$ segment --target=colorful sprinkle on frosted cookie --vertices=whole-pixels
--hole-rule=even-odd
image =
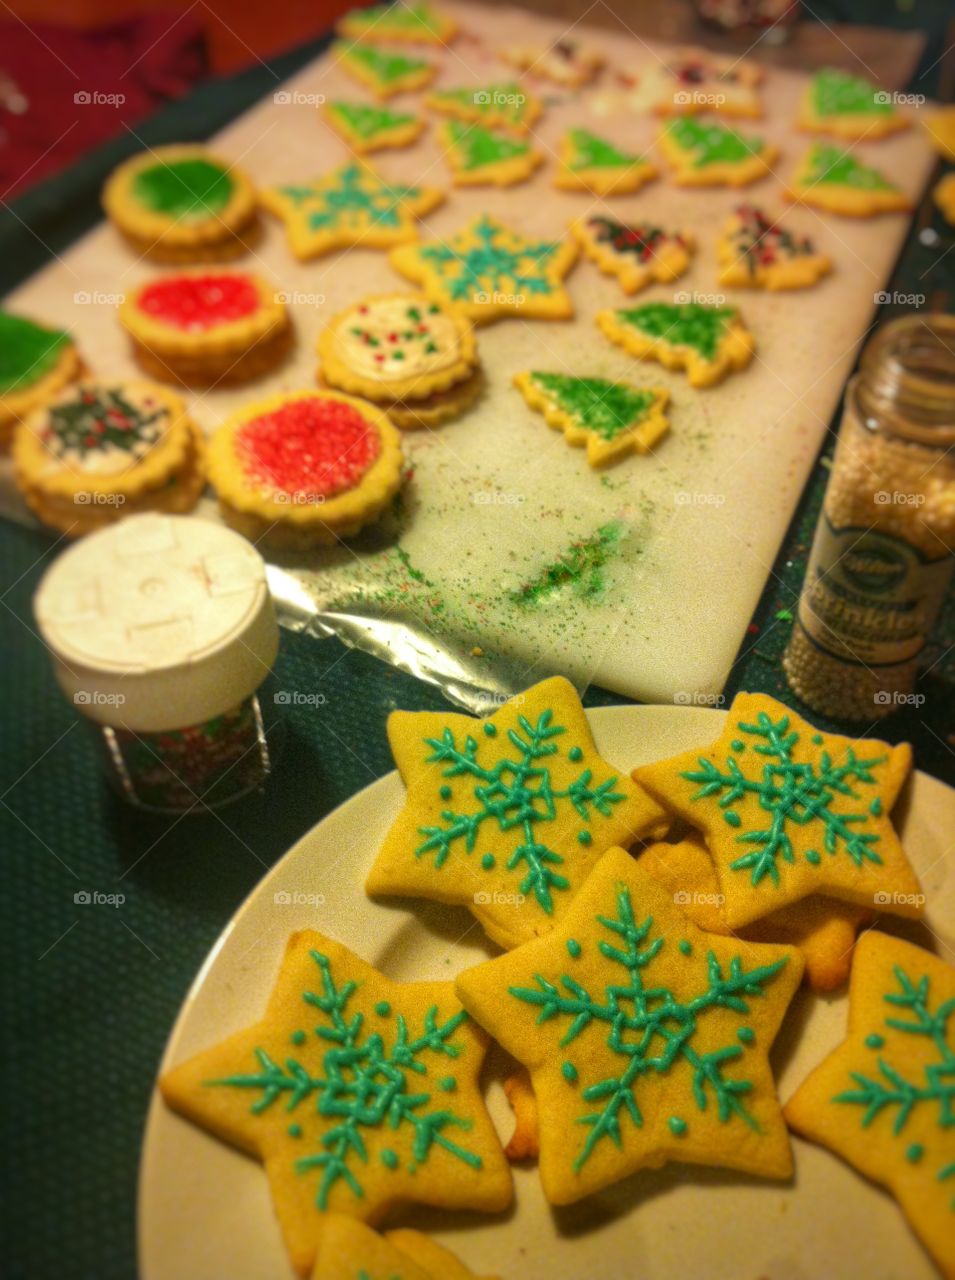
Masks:
[[[831,270],[831,259],[817,251],[810,237],[790,229],[779,219],[771,219],[759,208],[751,204],[740,204],[724,225],[716,247],[720,266],[719,284],[733,287],[747,287],[777,290],[810,287]]]
[[[600,195],[623,194],[635,192],[658,175],[658,170],[646,157],[625,152],[611,142],[585,129],[573,127],[561,139],[559,165],[553,181],[556,187],[567,190],[586,190]]]
[[[909,127],[909,120],[894,104],[892,94],[881,90],[869,80],[839,69],[825,68],[814,73],[806,88],[799,113],[799,127],[807,131],[830,134],[842,139],[878,138]]]
[[[669,232],[651,222],[625,223],[602,214],[592,214],[572,222],[571,229],[587,257],[596,263],[603,273],[617,278],[625,293],[634,294],[652,282],[673,282],[686,271],[695,247],[694,237],[688,232]]]
[[[659,60],[648,66],[642,76],[638,96],[640,104],[662,116],[690,116],[702,113],[709,113],[756,118],[762,114],[758,89],[763,77],[762,69],[755,63],[739,57],[722,57],[704,49],[689,48],[675,51],[667,60]]]
[[[604,65],[605,60],[602,54],[572,39],[561,39],[556,42],[536,45],[511,45],[500,50],[501,58],[518,69],[566,88],[578,88],[590,83]]]
[[[670,429],[665,409],[670,395],[665,389],[644,387],[595,377],[582,377],[550,372],[525,372],[515,375],[514,382],[530,406],[542,413],[548,425],[562,432],[570,445],[586,447],[588,464],[596,468],[617,462],[628,454],[648,454]]]
[[[745,136],[724,125],[691,117],[674,119],[666,124],[659,138],[659,145],[672,169],[674,181],[681,186],[705,186],[716,185],[743,186],[765,177],[778,155],[778,148],[760,138]]]
[[[385,100],[396,94],[418,90],[430,84],[437,73],[437,66],[419,57],[379,49],[372,45],[355,42],[340,41],[332,47],[341,67],[380,99]]]
[[[543,161],[543,154],[526,139],[514,137],[500,130],[489,129],[477,124],[452,119],[445,122],[441,130],[441,140],[451,167],[454,185],[485,185],[508,186],[524,181]]]
[[[902,190],[878,169],[864,164],[849,152],[828,144],[816,143],[811,147],[788,185],[787,195],[800,203],[847,216],[866,217],[885,212],[901,212],[911,209],[911,201]]]
[[[461,120],[474,122],[488,126],[509,128],[519,132],[527,131],[542,113],[542,104],[517,81],[455,89],[434,91],[425,98],[426,105],[435,111]]]
[[[633,308],[601,311],[596,318],[597,325],[606,336],[636,357],[646,360],[656,360],[671,369],[685,369],[691,386],[702,387],[714,385],[731,373],[744,369],[750,362],[756,345],[753,336],[745,327],[738,310],[731,306],[717,306],[695,302],[679,303],[650,302]]]
[[[356,102],[333,100],[325,103],[322,108],[324,117],[328,123],[356,153],[365,154],[385,149],[406,147],[417,139],[425,127],[424,120],[411,113],[394,111],[387,108]]]
[[[792,1174],[792,1154],[767,1055],[800,980],[803,962],[797,949],[705,934],[684,915],[673,896],[621,848],[606,851],[552,933],[460,974],[455,986],[460,999],[475,1019],[530,1071],[539,1117],[539,1168],[544,1195],[552,1204],[572,1204],[638,1171],[675,1161],[737,1169],[757,1176],[784,1179]]]

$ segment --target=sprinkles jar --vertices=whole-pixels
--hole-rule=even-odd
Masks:
[[[872,721],[915,699],[912,691],[922,650],[952,578],[955,553],[955,316],[909,316],[883,326],[863,352],[859,371],[849,382],[833,466],[807,569],[795,627],[782,663],[792,688],[811,708],[834,717]]]
[[[34,604],[40,631],[53,656],[57,680],[68,698],[96,726],[111,781],[128,801],[142,808],[165,813],[200,812],[232,802],[263,784],[271,769],[272,700],[258,696],[278,650],[278,630],[261,557],[247,540],[216,523],[191,517],[144,514],[130,517],[82,540],[55,561],[42,580]]]

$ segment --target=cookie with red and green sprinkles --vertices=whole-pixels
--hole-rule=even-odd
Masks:
[[[719,283],[726,286],[775,290],[810,287],[831,270],[831,259],[817,250],[811,238],[786,225],[779,218],[771,218],[761,209],[751,204],[740,204],[724,225],[716,247],[720,266]]]
[[[0,447],[7,447],[15,424],[57,393],[60,389],[79,375],[81,366],[77,351],[68,333],[0,309]]]
[[[132,340],[135,357],[149,375],[165,381],[193,384],[236,384],[258,377],[276,366],[290,349],[291,328],[283,295],[267,282],[252,273],[205,268],[161,276],[133,290],[120,308],[119,319]]]
[[[560,189],[589,191],[602,196],[633,193],[658,176],[658,168],[645,157],[623,150],[610,141],[582,128],[571,128],[563,137],[560,144],[559,165],[554,178],[554,186]]]
[[[209,448],[210,480],[217,493],[223,517],[233,527],[254,540],[276,548],[305,549],[351,536],[380,516],[402,484],[402,452],[399,432],[383,411],[367,401],[335,393],[299,390],[249,404],[231,416],[213,436]]]
[[[491,129],[475,123],[452,119],[444,123],[440,133],[440,138],[452,171],[454,185],[480,185],[509,186],[526,180],[543,161],[543,153],[526,138],[518,138],[499,129]]]
[[[335,31],[341,36],[356,40],[378,43],[401,42],[445,45],[454,39],[459,27],[450,16],[428,4],[414,1],[410,3],[381,4],[362,9],[354,9],[339,20]]]
[[[323,104],[323,114],[326,121],[355,153],[365,154],[384,149],[405,147],[416,141],[425,127],[424,120],[409,112],[399,112],[385,107],[358,102],[336,99]]]
[[[476,397],[482,382],[475,339],[470,322],[458,311],[441,305],[417,293],[392,293],[366,297],[332,319],[319,337],[320,379],[329,387],[374,401],[403,429],[436,425],[460,414]]]
[[[686,231],[668,231],[651,221],[629,223],[601,214],[590,214],[575,221],[570,226],[586,257],[595,262],[603,273],[617,278],[625,293],[634,294],[652,282],[673,282],[686,271],[695,248],[694,236]]]
[[[238,168],[199,145],[171,145],[139,153],[119,166],[108,179],[103,194],[103,207],[109,218],[137,253],[163,261],[178,262],[219,261],[245,254],[258,234],[255,193],[249,178]]]
[[[341,67],[379,99],[385,100],[397,94],[421,89],[430,84],[437,73],[436,65],[418,57],[381,49],[367,43],[340,41],[332,47]]]
[[[715,385],[731,373],[745,368],[751,360],[755,347],[755,338],[745,327],[737,308],[730,306],[717,306],[692,301],[683,303],[652,302],[631,308],[603,310],[597,314],[596,323],[606,336],[639,359],[658,361],[669,369],[685,369],[691,386],[700,387]]]

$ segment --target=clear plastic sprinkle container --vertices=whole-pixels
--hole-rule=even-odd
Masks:
[[[278,629],[261,556],[249,542],[222,525],[193,517],[146,514],[131,516],[84,539],[60,556],[43,577],[33,603],[40,632],[53,657],[56,677],[67,698],[97,727],[111,779],[128,801],[146,809],[164,812],[197,812],[227,804],[262,785],[272,768],[272,699],[259,696],[278,651]]]

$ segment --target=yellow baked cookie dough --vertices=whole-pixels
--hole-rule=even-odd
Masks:
[[[717,254],[720,265],[719,284],[730,287],[761,288],[773,291],[809,287],[830,271],[832,264],[827,256],[818,252],[808,236],[790,230],[778,219],[771,219],[762,210],[751,204],[739,205],[723,226],[717,245]]]
[[[674,182],[682,186],[744,186],[767,176],[779,153],[778,147],[759,138],[745,136],[726,126],[712,121],[703,121],[691,116],[674,119],[665,125],[659,137],[658,144],[671,168]]]
[[[452,119],[444,123],[440,131],[440,139],[451,167],[453,184],[460,186],[479,185],[510,186],[526,180],[543,161],[543,153],[526,140],[470,122]]]
[[[561,140],[558,167],[554,177],[554,186],[560,189],[589,191],[602,196],[621,195],[636,192],[658,175],[658,168],[645,157],[624,152],[612,143],[585,129],[575,128],[568,131]]]
[[[479,1076],[488,1040],[456,1000],[451,982],[394,983],[335,940],[309,930],[290,936],[271,996],[260,1020],[168,1070],[158,1082],[164,1099],[177,1112],[264,1163],[274,1208],[294,1269],[305,1276],[325,1249],[332,1258],[337,1252],[325,1232],[328,1215],[345,1215],[374,1225],[395,1203],[414,1202],[442,1208],[500,1212],[512,1202],[511,1174],[481,1095]]]
[[[669,431],[669,422],[665,412],[670,394],[665,389],[642,387],[601,378],[542,372],[524,372],[515,375],[514,382],[530,406],[542,413],[549,426],[563,432],[568,444],[586,448],[588,465],[598,468],[612,464],[631,454],[648,454]]]
[[[596,317],[596,324],[608,338],[638,358],[658,361],[668,368],[685,370],[691,387],[706,387],[716,385],[728,375],[743,369],[750,363],[755,347],[755,338],[745,327],[736,307],[710,305],[697,302],[678,303],[650,302],[630,308],[600,311]]]
[[[396,111],[389,108],[358,102],[337,99],[324,102],[322,112],[326,121],[356,154],[367,154],[385,149],[403,148],[415,142],[425,128],[425,120],[409,112]]]
[[[814,74],[807,85],[802,99],[798,121],[799,127],[810,132],[828,134],[843,140],[877,139],[909,127],[910,121],[893,103],[892,96],[865,78],[838,69],[824,68]]]
[[[0,309],[0,449],[6,449],[11,441],[15,425],[55,395],[67,384],[80,376],[82,366],[77,350],[69,334],[63,330],[51,328],[27,318]]]
[[[603,273],[616,278],[624,292],[634,295],[651,282],[669,283],[677,279],[687,270],[696,242],[690,232],[669,232],[651,222],[635,223],[623,222],[603,214],[590,214],[573,221],[571,230],[587,258],[595,262]]]
[[[845,216],[867,217],[886,212],[904,212],[912,207],[909,197],[878,170],[863,164],[849,152],[828,144],[816,143],[811,147],[790,181],[786,193],[791,200]]]

